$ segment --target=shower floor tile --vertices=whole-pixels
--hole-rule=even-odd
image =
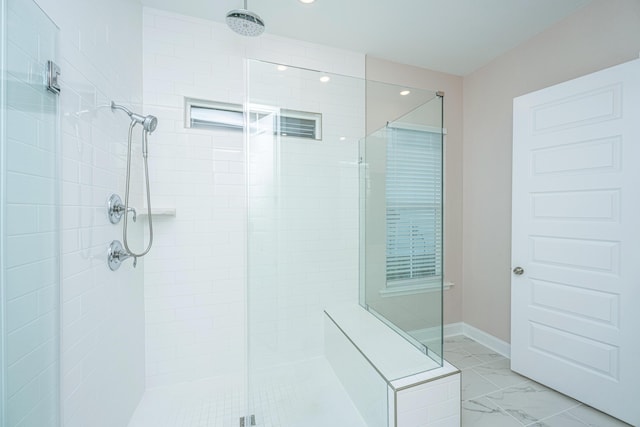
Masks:
[[[509,369],[510,361],[464,335],[445,338],[444,349],[444,358],[462,370],[463,397],[462,408],[462,427],[516,427],[521,426],[546,427],[629,427],[627,424],[521,376]]]
[[[303,425],[312,427],[341,426],[367,427],[325,358],[317,358],[280,369],[272,369],[266,374],[257,374],[253,386],[253,411],[257,427],[282,427]],[[240,417],[245,412],[246,400],[244,381],[237,376],[205,379],[198,381],[147,389],[128,427],[239,427]]]

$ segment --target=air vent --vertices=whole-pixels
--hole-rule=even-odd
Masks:
[[[281,110],[279,131],[282,136],[286,136],[311,139],[321,140],[321,114],[296,111],[292,110]]]

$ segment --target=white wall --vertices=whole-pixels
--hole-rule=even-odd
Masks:
[[[139,111],[142,99],[142,69],[141,6],[129,0],[37,0],[39,4],[60,28],[60,58],[62,90],[60,100],[62,168],[62,228],[61,237],[62,259],[62,406],[64,427],[110,427],[126,425],[144,390],[144,321],[142,277],[142,266],[133,271],[130,260],[118,272],[111,272],[106,265],[107,247],[112,240],[121,238],[122,223],[116,226],[109,223],[106,215],[105,202],[112,192],[124,193],[124,163],[128,118],[121,113],[113,113],[107,106],[112,99]]]
[[[176,217],[154,217],[155,244],[145,264],[146,355],[147,385],[153,386],[191,380],[241,370],[244,364],[245,322],[245,242],[246,206],[245,157],[241,133],[184,129],[183,97],[188,97],[241,104],[245,96],[244,58],[253,58],[363,77],[364,57],[358,54],[268,35],[255,39],[241,37],[230,31],[225,25],[157,10],[144,8],[144,110],[158,116],[160,125],[151,138],[150,153],[152,202],[156,207],[176,207]],[[270,309],[282,319],[316,305],[313,292],[307,297],[294,296],[295,305],[290,292]],[[357,277],[314,276],[307,274],[306,282],[314,281],[339,288],[346,280],[353,280],[353,299],[357,296]],[[286,105],[290,108],[317,111],[320,101],[314,98],[312,107]],[[289,336],[295,331],[275,328],[280,337]],[[298,323],[296,333],[314,335]],[[321,336],[321,311],[317,317],[317,336]],[[322,181],[326,170],[318,170],[316,181]],[[296,283],[293,289],[310,289],[302,283]],[[357,275],[357,251],[353,263]],[[357,186],[353,205],[357,208]],[[322,238],[321,233],[314,231],[315,236]],[[357,225],[357,210],[353,218]],[[352,237],[357,243],[357,233]]]
[[[640,50],[640,4],[634,0],[594,0],[591,4],[520,46],[464,78],[367,57],[367,75],[369,79],[445,91],[445,126],[448,131],[446,141],[445,214],[445,278],[457,285],[445,293],[444,323],[464,321],[505,341],[509,341],[510,327],[511,120],[513,97],[638,57]]]
[[[512,99],[517,96],[633,59],[637,58],[640,52],[640,3],[636,0],[595,0],[589,5],[535,37],[464,78],[464,148],[463,238],[464,280],[463,313],[465,322],[505,341],[510,341],[510,299],[511,197]]]

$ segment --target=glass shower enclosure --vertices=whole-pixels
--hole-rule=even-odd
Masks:
[[[243,391],[233,389],[220,405],[234,416],[231,425],[290,426],[368,425],[325,357],[324,309],[351,304],[395,331],[438,366],[442,363],[442,98],[433,92],[249,59],[247,69],[248,94],[245,107],[246,184],[247,194],[247,277],[244,292],[246,328],[246,357]],[[45,62],[56,59],[57,28],[32,2],[2,1],[2,80],[0,200],[1,347],[2,353],[0,415],[2,426],[38,425],[59,426],[60,265],[58,99],[45,85]],[[378,422],[388,426],[386,414]],[[20,27],[5,23],[28,22]],[[6,20],[14,13],[23,18]],[[202,392],[202,401],[211,397]]]
[[[360,304],[369,311],[442,366],[443,230],[443,93],[412,89],[404,89],[377,82],[367,82],[367,136],[360,142]]]
[[[54,88],[47,88],[47,61],[56,61],[58,29],[32,1],[6,0],[1,2],[2,38],[1,42],[0,121],[1,150],[0,155],[0,300],[0,334],[1,354],[0,425],[8,427],[27,425],[56,426],[59,422],[59,297],[60,293],[59,196],[58,99]]]
[[[407,88],[329,73],[252,60],[247,62],[248,94],[246,109],[248,258],[247,283],[247,359],[248,405],[243,425],[321,426],[334,425],[367,426],[325,358],[323,322],[325,308],[357,304],[401,335],[434,362],[428,366],[442,366],[442,97],[431,91]],[[407,263],[413,265],[409,277],[393,284],[394,265],[402,269]],[[395,233],[395,243],[388,244],[391,228]]]
[[[327,426],[338,417],[354,426],[363,424],[337,381],[323,355],[323,309],[328,305],[358,301],[358,140],[364,133],[364,108],[365,82],[359,79],[257,61],[248,61],[247,146],[248,228],[248,285],[247,289],[249,408],[249,416],[255,415],[257,424]]]

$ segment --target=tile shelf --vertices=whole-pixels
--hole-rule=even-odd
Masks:
[[[176,217],[176,208],[168,207],[160,207],[156,208],[152,207],[151,212],[151,216],[155,216]],[[146,207],[141,209],[138,213],[139,216],[144,217],[148,216],[148,212]]]

